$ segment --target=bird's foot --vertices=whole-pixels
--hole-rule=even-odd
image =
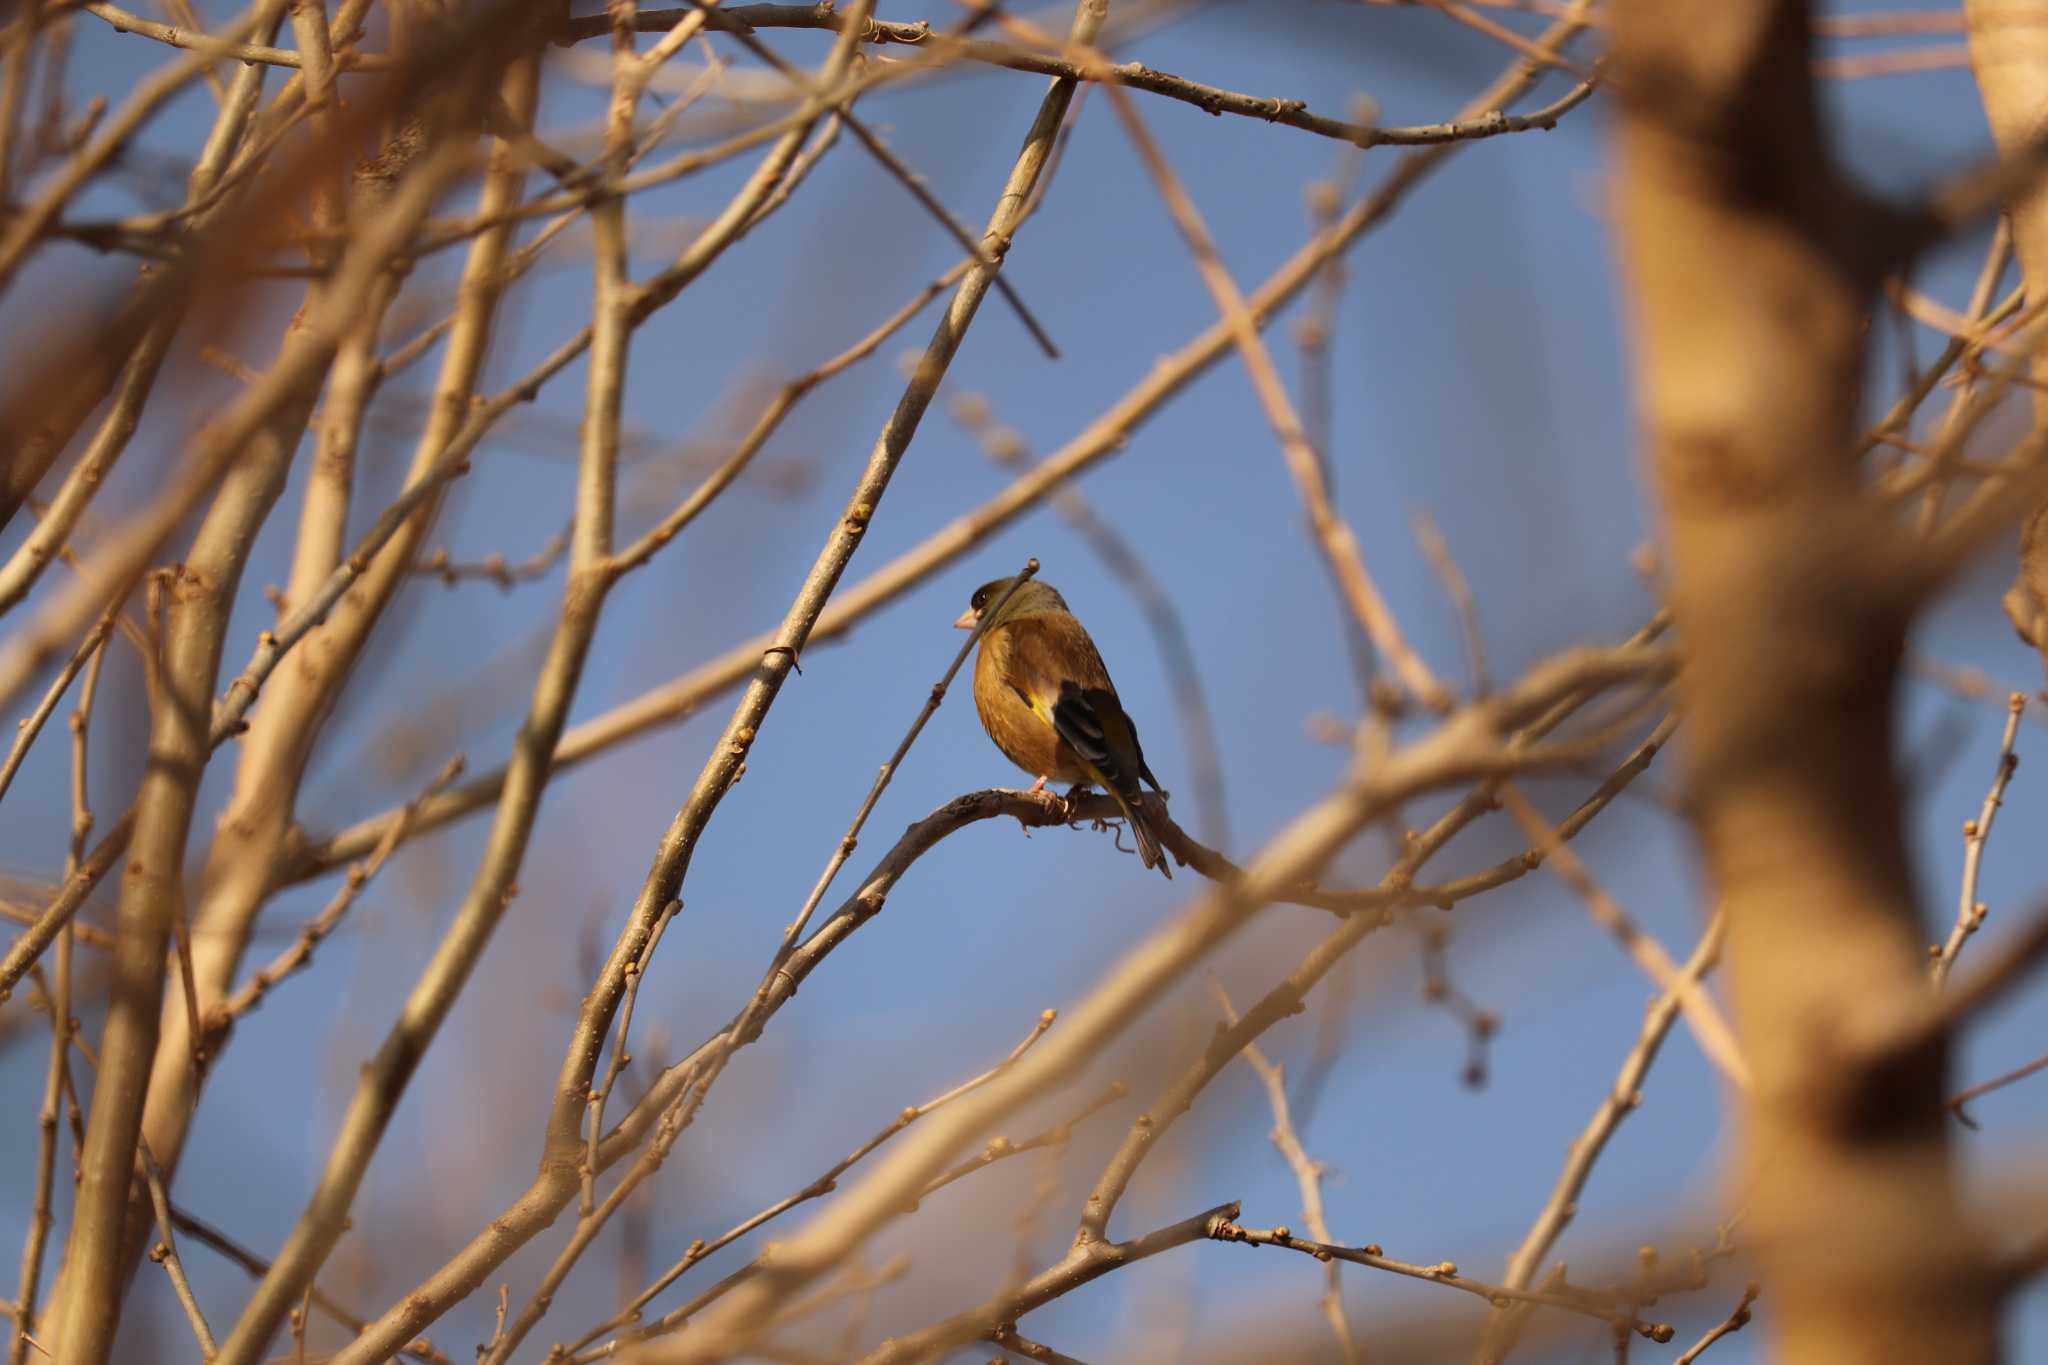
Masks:
[[[1036,795],[1045,791],[1048,784],[1048,777],[1041,775],[1028,790],[1030,794]]]

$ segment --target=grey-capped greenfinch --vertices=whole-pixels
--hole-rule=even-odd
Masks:
[[[1101,788],[1115,799],[1133,832],[1142,862],[1171,879],[1172,871],[1146,813],[1141,780],[1162,791],[1143,756],[1135,726],[1124,709],[1096,646],[1056,588],[1032,578],[1003,600],[1012,580],[1003,578],[977,588],[955,626],[972,629],[994,610],[981,637],[972,690],[981,722],[996,746],[1023,770],[1038,777],[1033,790],[1042,790],[1049,781]]]

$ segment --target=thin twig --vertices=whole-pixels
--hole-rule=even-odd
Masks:
[[[215,1341],[190,1286],[177,1252],[164,1175],[146,1140],[138,1142],[138,1154],[144,1166],[150,1201],[154,1210],[160,1241],[150,1255],[163,1264],[201,1350],[202,1360],[211,1361],[216,1353]]]
[[[219,1046],[215,1038],[234,1021],[254,1010],[280,981],[309,965],[314,949],[331,934],[371,880],[375,878],[400,842],[409,821],[402,819],[366,860],[351,866],[341,886],[323,909],[304,925],[293,942],[224,1001],[217,1004],[205,1023],[208,1052]],[[463,761],[459,755],[450,761],[404,809],[414,813],[462,772]]]
[[[1742,1330],[1752,1319],[1751,1306],[1760,1293],[1760,1287],[1755,1282],[1747,1285],[1737,1305],[1723,1321],[1712,1328],[1696,1343],[1675,1360],[1672,1365],[1691,1365],[1710,1347],[1722,1338]]]
[[[595,1181],[598,1170],[598,1147],[603,1131],[604,1109],[616,1082],[632,1059],[629,1049],[630,1031],[640,986],[666,928],[682,906],[678,899],[656,921],[643,946],[638,960],[631,968],[615,1034],[611,1060],[600,1083],[592,1087],[587,1105],[588,1143],[581,1171],[582,1185],[580,1216],[587,1218],[596,1210]]]
[[[1591,1317],[1659,1343],[1669,1342],[1675,1331],[1670,1324],[1640,1319],[1610,1306],[1610,1297],[1565,1286],[1549,1290],[1534,1290],[1476,1280],[1461,1274],[1456,1262],[1444,1261],[1433,1264],[1411,1263],[1388,1258],[1376,1244],[1362,1247],[1339,1246],[1295,1237],[1285,1225],[1271,1229],[1245,1228],[1232,1222],[1212,1234],[1216,1240],[1255,1246],[1278,1246],[1308,1254],[1320,1260],[1334,1259],[1446,1286],[1484,1299],[1496,1306],[1513,1303],[1552,1308]]]
[[[1016,1331],[1014,1325],[1004,1324],[989,1333],[986,1339],[1005,1350],[1028,1360],[1044,1362],[1048,1365],[1088,1365],[1085,1361],[1024,1336]]]
[[[1968,1127],[1975,1128],[1979,1125],[1967,1112],[1965,1107],[1969,1102],[2014,1084],[2048,1068],[2048,1054],[2044,1054],[2021,1066],[1962,1090],[1947,1101],[1947,1109]]]
[[[2015,749],[2019,722],[2028,702],[2024,694],[2015,691],[2008,697],[2008,714],[1993,778],[1977,818],[1964,824],[1965,854],[1956,922],[1944,943],[1937,948],[1929,973],[1936,988],[1944,984],[1965,942],[1982,926],[1988,909],[1976,899],[1984,848],[2007,786],[2019,762]]]
[[[1456,612],[1467,648],[1469,675],[1473,696],[1484,696],[1491,688],[1483,629],[1479,621],[1477,603],[1469,583],[1436,522],[1426,513],[1417,512],[1411,522],[1418,544],[1442,580]]]
[[[568,533],[560,532],[550,537],[540,550],[525,560],[511,562],[501,553],[493,553],[478,561],[456,562],[445,548],[437,549],[416,564],[413,572],[439,578],[444,585],[452,587],[467,579],[487,579],[506,591],[520,582],[537,579],[547,574],[561,558],[568,546]]]
[[[1380,914],[1354,912],[1303,958],[1293,971],[1248,1009],[1239,1023],[1218,1036],[1134,1123],[1116,1152],[1105,1165],[1085,1201],[1075,1236],[1077,1243],[1104,1238],[1115,1210],[1144,1159],[1158,1148],[1158,1140],[1245,1044],[1300,1009],[1309,992],[1366,937],[1392,921],[1385,909]],[[1464,798],[1420,836],[1410,840],[1407,855],[1382,879],[1381,894],[1407,889],[1415,873],[1457,833],[1494,805],[1490,784]],[[1509,753],[1525,754],[1591,697],[1577,693],[1544,710],[1505,742]],[[1642,770],[1655,746],[1645,743],[1574,813],[1581,826]]]
[[[981,1151],[934,1177],[919,1191],[920,1202],[942,1189],[988,1166],[1032,1151],[1061,1146],[1068,1141],[1074,1128],[1083,1121],[1127,1096],[1130,1090],[1125,1082],[1117,1080],[1111,1082],[1093,1097],[1079,1105],[1072,1114],[1030,1137],[1014,1140],[1000,1135],[989,1140]]]
[[[4,762],[0,764],[0,800],[4,797],[32,745],[72,682],[90,659],[95,658],[120,616],[120,604],[117,600],[109,606],[71,655],[51,683],[34,711],[17,723],[17,733]]]

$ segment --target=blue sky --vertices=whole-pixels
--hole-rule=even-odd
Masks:
[[[1351,254],[1334,334],[1332,463],[1338,500],[1413,642],[1443,674],[1464,679],[1458,621],[1409,524],[1427,512],[1473,583],[1496,677],[1570,645],[1624,636],[1654,605],[1629,556],[1649,531],[1606,203],[1608,108],[1596,97],[1556,129],[1467,146]],[[984,825],[945,842],[736,1064],[659,1179],[649,1238],[653,1265],[804,1183],[900,1110],[984,1068],[1185,901],[1193,879],[1151,877],[1098,834]],[[1421,1000],[1418,935],[1397,925],[1359,950],[1337,1067],[1302,1137],[1328,1166],[1333,1235],[1497,1277],[1633,1039],[1648,988],[1571,896],[1542,875],[1466,904],[1447,920],[1455,984],[1503,1019],[1484,1090],[1461,1086],[1463,1031]],[[564,776],[550,790],[514,909],[401,1109],[324,1285],[379,1307],[410,1287],[526,1183],[574,1004],[728,709],[725,701]],[[973,587],[1035,555],[1095,635],[1168,789],[1193,792],[1161,659],[1130,596],[1053,515],[1040,509],[803,663],[698,854],[635,1022],[645,1056],[690,1046],[737,1007],[958,638],[947,627]],[[1337,778],[1345,755],[1317,739],[1310,718],[1358,710],[1344,635],[1293,486],[1239,366],[1220,363],[1077,485],[1168,588],[1185,621],[1220,738],[1234,854],[1244,856]],[[773,384],[836,353],[957,256],[930,219],[849,142],[796,200],[645,329],[629,368],[628,417],[662,448],[629,479],[673,491],[676,437],[717,444]],[[483,838],[474,820],[398,856],[338,937],[237,1036],[208,1089],[178,1197],[261,1250],[283,1239],[327,1151],[347,1089],[459,898]],[[1215,315],[1186,253],[1109,110],[1087,102],[1045,207],[1021,234],[1005,269],[1064,351],[1049,362],[997,299],[986,304],[951,374],[1042,454],[1063,443]],[[925,320],[808,399],[762,456],[773,477],[751,477],[613,597],[574,713],[587,719],[778,621],[901,386],[894,362],[929,335]],[[480,770],[503,761],[560,591],[560,572],[514,591],[420,582],[391,617],[320,749],[301,818],[324,831],[401,800],[458,749]],[[1337,114],[1363,92],[1391,124],[1445,119],[1506,60],[1498,45],[1427,11],[1312,1],[1207,6],[1127,46],[1119,57]],[[1091,1120],[1052,1164],[1023,1159],[960,1184],[876,1249],[915,1257],[912,1276],[878,1296],[871,1333],[912,1327],[983,1297],[1011,1268],[1015,1209],[1053,1188],[1028,1230],[1035,1264],[1056,1258],[1087,1183],[1132,1115],[1201,1043],[1215,1008],[1195,980],[1065,1098],[1005,1132],[1032,1133],[1114,1075],[1135,1097]],[[1032,1316],[1024,1330],[1084,1359],[1132,1359],[1232,1328],[1254,1304],[1312,1319],[1321,1270],[1306,1258],[1205,1243],[1103,1281]],[[1304,186],[1342,166],[1345,148],[1300,132],[1148,98],[1140,105],[1247,289],[1305,238]],[[1698,1218],[1715,1208],[1727,1122],[1716,1079],[1681,1030],[1600,1166],[1558,1255],[1577,1264],[1606,1249],[1600,1230]],[[1125,1235],[1236,1197],[1249,1224],[1301,1223],[1253,1073],[1236,1066],[1209,1089],[1140,1176],[1115,1225]],[[568,517],[580,364],[483,451],[433,538],[461,559],[534,553]],[[862,110],[965,220],[984,219],[1043,82],[987,71],[873,99]],[[2002,710],[1916,683],[1899,720],[1915,768],[1912,828],[1931,926],[1951,916],[1963,837],[1991,774]],[[1845,156],[1864,177],[1902,195],[1989,148],[1965,70],[1828,85]],[[1684,830],[1654,797],[1677,773],[1665,760],[1577,846],[1626,907],[1682,957],[1700,921]],[[850,582],[999,490],[1009,477],[935,407],[874,521]],[[844,888],[904,825],[962,790],[1021,781],[981,733],[960,689],[934,719],[877,811]],[[1920,624],[1915,651],[2028,687],[2039,675],[1997,608],[2011,553],[2000,548]],[[2041,725],[2032,719],[1982,878],[1995,935],[2043,881]],[[588,316],[588,269],[568,251],[509,307],[489,373],[516,376]],[[24,770],[0,833],[0,861],[30,876],[62,863],[64,750],[53,734]],[[1240,1005],[1259,994],[1329,927],[1316,911],[1274,908],[1214,963]],[[232,384],[190,344],[128,460],[150,470]],[[1975,1175],[2016,1159],[2048,1101],[2038,1084],[1988,1099],[1956,1148]],[[132,668],[113,665],[94,778],[103,812],[133,784],[142,734]],[[1973,1081],[2039,1053],[2048,1013],[2031,991],[1972,1034],[1958,1076]],[[1345,1280],[1352,1322],[1369,1348],[1377,1314],[1470,1310],[1459,1295],[1359,1270]],[[55,251],[0,312],[7,321],[125,277],[119,261]],[[266,530],[227,652],[237,665],[270,615],[259,590],[282,577],[297,511],[296,480]],[[735,165],[635,203],[650,234],[635,273],[660,265],[664,230],[722,201],[745,168]],[[126,1340],[135,1358],[187,1359],[182,1324],[155,1268],[145,1265]],[[75,71],[112,91],[164,54],[81,15]],[[403,467],[422,370],[387,397],[395,425],[366,443],[362,525]],[[615,1297],[614,1238],[558,1300],[533,1351],[607,1313]],[[1960,307],[1984,247],[1982,231],[1928,264],[1919,286]],[[555,73],[544,119],[576,147],[602,93]],[[1664,1305],[1685,1344],[1733,1305],[1740,1279],[1724,1273],[1709,1292]],[[1300,1075],[1327,1016],[1323,999],[1267,1036],[1268,1051]],[[240,1274],[199,1250],[186,1258],[217,1326],[240,1304]],[[1445,872],[1479,868],[1518,845],[1498,816],[1441,856]],[[211,112],[199,89],[149,134],[148,149],[175,158]],[[17,1041],[0,1054],[8,1094],[39,1095],[45,1049]],[[432,1333],[458,1359],[490,1330],[484,1295]],[[30,1103],[0,1127],[0,1164],[25,1171],[36,1133]],[[565,1222],[505,1268],[516,1302],[561,1242]],[[2048,1359],[2038,1295],[2018,1318],[2015,1359]],[[261,364],[282,314],[274,311],[227,343]],[[25,1181],[0,1200],[0,1244],[17,1241],[27,1213]],[[1531,784],[1556,815],[1597,778]],[[1887,402],[1901,362],[1886,328],[1872,395]],[[1340,866],[1350,879],[1377,876],[1382,846],[1367,839]],[[195,830],[202,841],[231,773],[224,753]],[[1755,1332],[1715,1347],[1721,1365],[1760,1358]],[[331,887],[284,896],[283,923],[311,914]],[[1559,1359],[1607,1359],[1603,1334],[1587,1330]],[[799,60],[822,56],[822,35],[774,35]],[[127,180],[95,193],[95,212],[136,203]],[[1270,333],[1292,380],[1294,311]],[[623,503],[626,526],[645,526],[660,497]],[[422,265],[422,281],[451,281],[452,252]],[[885,0],[883,18],[948,17]],[[1393,164],[1384,149],[1365,157],[1368,185]]]

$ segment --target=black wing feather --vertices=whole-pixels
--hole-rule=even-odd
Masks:
[[[1062,681],[1060,695],[1052,710],[1054,729],[1078,755],[1107,778],[1119,793],[1129,796],[1139,790],[1137,775],[1126,770],[1108,740],[1103,719],[1105,713],[1114,715],[1119,708],[1114,695],[1101,689],[1084,689],[1070,679]]]

